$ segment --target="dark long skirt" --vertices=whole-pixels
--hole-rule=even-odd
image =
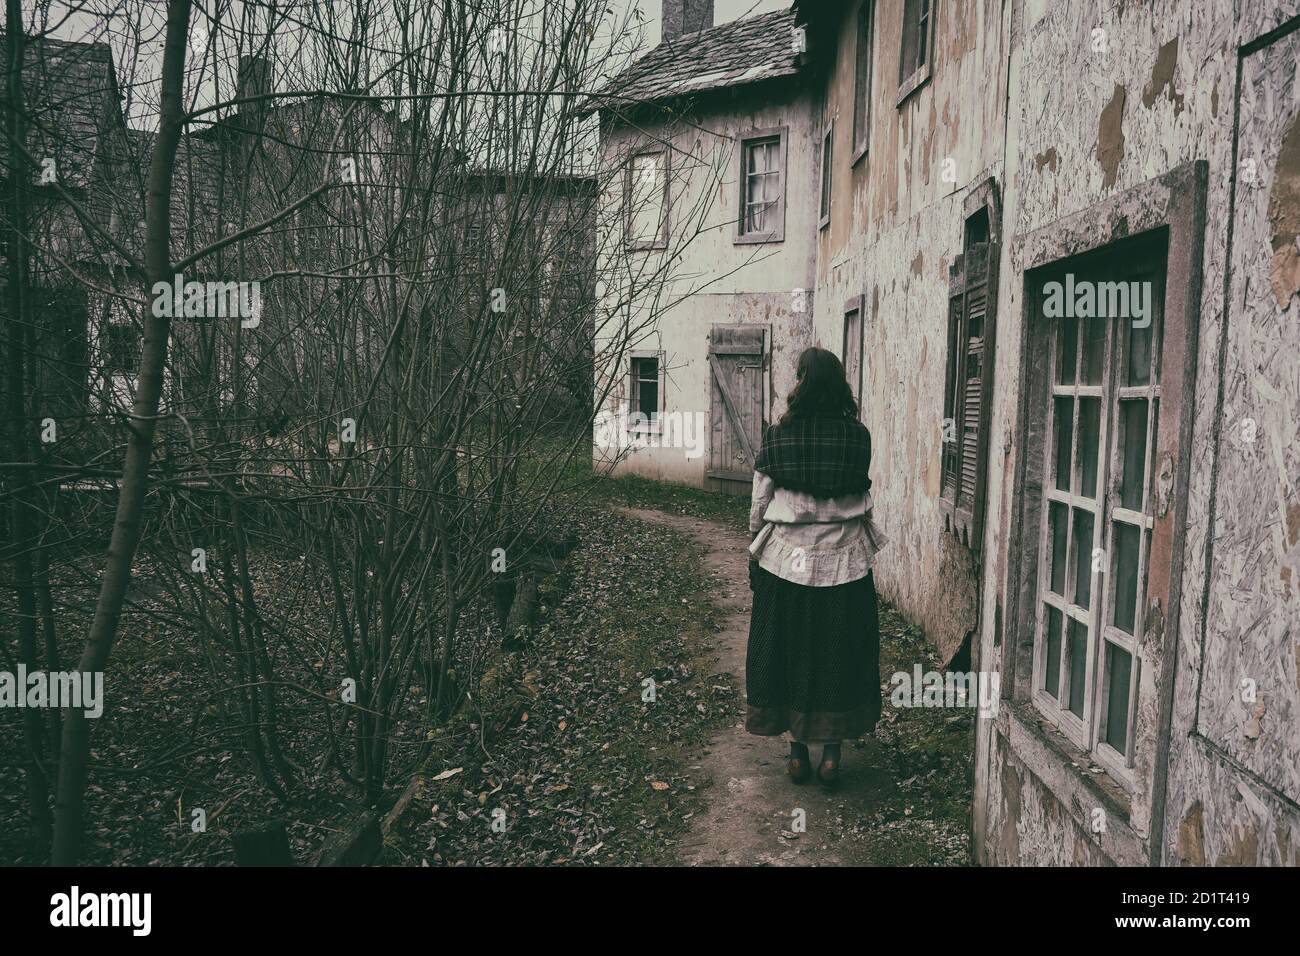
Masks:
[[[807,743],[823,743],[855,738],[873,729],[881,713],[878,604],[873,575],[831,588],[796,585],[755,566],[750,570],[754,596],[746,665],[747,699],[746,730],[753,735],[772,736],[789,731],[795,739]]]

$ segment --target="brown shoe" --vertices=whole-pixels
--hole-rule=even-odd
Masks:
[[[818,782],[826,789],[832,789],[839,783],[840,745],[835,744],[824,747],[821,761],[817,773]]]
[[[838,785],[839,779],[839,769],[837,761],[824,760],[819,767],[817,772],[818,782],[826,789],[833,789]]]
[[[800,748],[792,743],[791,752],[787,759],[787,771],[792,783],[799,785],[807,783],[812,778],[812,770],[811,761],[806,746]]]

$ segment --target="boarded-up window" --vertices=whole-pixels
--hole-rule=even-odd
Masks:
[[[823,135],[821,159],[821,177],[819,207],[819,228],[829,224],[832,193],[832,167],[833,145],[833,121],[829,121]]]
[[[966,220],[964,249],[950,269],[948,354],[942,439],[942,500],[947,529],[974,551],[979,551],[983,518],[987,448],[987,418],[993,366],[994,331],[996,322],[997,248],[991,237],[989,207],[980,205]]]
[[[847,379],[855,401],[861,403],[863,336],[863,296],[858,295],[852,298],[845,304],[842,359]]]
[[[627,168],[625,188],[625,199],[627,207],[627,245],[634,249],[665,248],[667,243],[668,211],[668,154],[666,149],[636,153],[630,158]]]

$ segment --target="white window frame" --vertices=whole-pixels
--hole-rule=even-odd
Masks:
[[[639,412],[639,385],[640,379],[637,374],[637,365],[639,360],[652,359],[656,361],[657,381],[657,397],[655,417],[651,422],[639,423],[632,430],[636,433],[659,433],[662,428],[665,405],[665,366],[663,352],[655,350],[634,349],[629,351],[628,376],[628,406],[629,424],[632,413]]]
[[[1152,314],[1148,385],[1123,386],[1118,379],[1127,366],[1128,319],[1077,319],[1073,384],[1059,384],[1061,319],[1051,325],[1049,384],[1043,427],[1043,501],[1038,530],[1038,565],[1032,675],[1032,702],[1042,714],[1128,788],[1133,790],[1137,716],[1143,661],[1141,652],[1150,530],[1154,526],[1152,481],[1157,443],[1155,425],[1159,417],[1163,306]],[[1142,480],[1142,511],[1117,506],[1124,452],[1116,434],[1122,431],[1120,413],[1123,402],[1147,400],[1147,427]],[[1119,556],[1113,535],[1116,523],[1140,529],[1132,635],[1111,623],[1115,606]],[[1110,681],[1107,645],[1112,644],[1129,654],[1130,665],[1125,750],[1122,754],[1105,741]],[[1074,603],[1076,577],[1075,514],[1082,509],[1094,515],[1088,561],[1101,547],[1104,571],[1090,570],[1089,608]],[[1079,436],[1081,399],[1093,399],[1100,403],[1094,497],[1082,496]],[[1071,619],[1087,627],[1081,718],[1069,709],[1069,633]],[[1109,322],[1102,353],[1101,383],[1082,385],[1086,322]],[[1057,490],[1057,399],[1071,399],[1069,479],[1065,490]],[[1052,505],[1063,507],[1066,521],[1062,596],[1052,590]],[[1060,613],[1057,686],[1055,698],[1046,689],[1046,605]],[[1153,303],[1164,303],[1164,263],[1151,258],[1151,269],[1136,273],[1153,281]],[[1096,281],[1131,280],[1128,269],[1118,277],[1093,270],[1084,273]]]
[[[780,242],[784,241],[786,194],[788,185],[787,172],[787,126],[750,130],[738,137],[736,176],[738,187],[738,202],[737,229],[734,241],[738,244]],[[748,190],[749,178],[747,161],[750,148],[764,142],[776,142],[777,197],[770,212],[772,228],[762,232],[745,232],[748,207]]]

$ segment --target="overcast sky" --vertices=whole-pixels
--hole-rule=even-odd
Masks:
[[[728,22],[753,13],[762,13],[790,7],[791,0],[715,0],[715,23]],[[639,6],[647,21],[647,49],[658,43],[660,38],[661,10],[661,0],[614,0],[613,6],[627,8]]]
[[[47,5],[39,5],[50,17],[43,26],[55,36],[66,40],[110,42],[119,79],[124,88],[137,85],[128,113],[128,120],[132,125],[150,127],[156,122],[153,91],[161,62],[164,4],[159,0],[53,0]],[[641,53],[660,42],[662,0],[610,0],[616,14],[639,9],[644,27]],[[746,16],[789,7],[791,0],[715,0],[715,23],[727,22]],[[140,53],[125,42],[121,25],[112,19],[124,16],[143,17]],[[237,10],[239,0],[234,0],[224,8]],[[34,17],[38,4],[29,8],[29,15]]]

